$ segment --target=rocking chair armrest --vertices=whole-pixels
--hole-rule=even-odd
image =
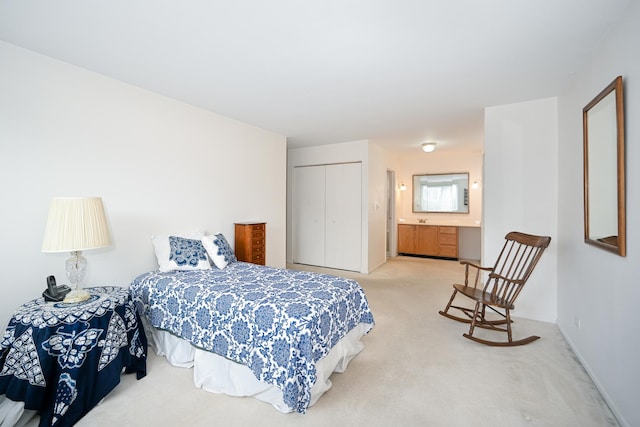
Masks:
[[[489,274],[489,278],[492,279],[499,279],[504,280],[508,282],[519,284],[521,284],[525,283],[525,280],[517,279],[512,279],[496,273],[492,272],[490,273]]]
[[[490,271],[494,270],[493,269],[493,267],[485,267],[477,265],[468,261],[460,261],[460,264],[465,266],[467,268],[470,266],[475,268],[479,270]]]
[[[480,271],[493,271],[493,267],[483,267],[467,261],[462,261],[459,263],[465,266],[465,274],[464,285],[467,286],[469,285],[469,267],[472,267],[476,269],[475,279],[472,287],[477,288],[480,275]]]

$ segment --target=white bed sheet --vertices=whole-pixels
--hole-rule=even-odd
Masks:
[[[173,365],[179,367],[194,368],[194,383],[196,387],[215,393],[223,393],[231,396],[244,397],[253,397],[270,404],[280,412],[287,413],[293,410],[283,402],[282,393],[276,386],[260,382],[248,367],[237,363],[216,354],[195,347],[187,341],[165,331],[157,329],[151,326],[143,318],[149,339],[149,343],[158,355],[163,356]],[[370,324],[360,323],[335,345],[325,357],[316,363],[316,370],[317,380],[311,390],[310,407],[332,386],[329,376],[334,372],[344,372],[350,361],[365,347],[360,338],[371,328]]]

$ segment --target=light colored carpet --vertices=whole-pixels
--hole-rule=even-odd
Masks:
[[[193,386],[191,369],[173,367],[150,350],[147,377],[137,382],[132,374],[123,376],[121,384],[99,405],[79,422],[78,426],[253,426],[579,426],[614,426],[618,424],[597,390],[555,325],[517,318],[514,324],[514,339],[534,334],[543,338],[526,346],[507,348],[488,347],[463,338],[468,326],[440,316],[438,310],[443,309],[452,291],[451,284],[463,280],[463,267],[455,261],[402,257],[397,257],[369,275],[302,266],[292,267],[356,278],[365,290],[377,325],[363,340],[366,348],[352,361],[345,374],[332,374],[333,387],[305,414],[281,414],[269,405],[251,398],[237,398],[208,393]]]

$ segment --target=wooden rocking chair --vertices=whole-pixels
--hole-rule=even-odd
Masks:
[[[440,315],[465,323],[470,323],[469,332],[462,335],[467,338],[483,344],[495,346],[514,346],[527,344],[541,337],[534,336],[514,341],[512,337],[510,312],[514,307],[515,301],[535,267],[544,251],[551,241],[550,237],[530,235],[518,232],[510,232],[505,236],[506,242],[493,268],[480,266],[464,261],[460,262],[465,266],[465,278],[464,285],[454,284],[454,291],[444,311],[439,311]],[[497,331],[506,332],[508,337],[507,341],[491,341],[472,336],[476,327]],[[458,293],[475,301],[475,308],[470,308],[452,305],[454,299]],[[478,281],[482,271],[490,272],[483,289],[478,289]],[[487,307],[500,316],[498,320],[490,320],[485,317]],[[469,285],[469,277],[470,267],[476,268],[474,285]],[[463,312],[467,317],[459,317],[448,313],[452,307]]]

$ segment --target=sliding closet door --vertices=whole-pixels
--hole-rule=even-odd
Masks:
[[[325,266],[325,166],[320,166],[294,167],[293,192],[292,196],[293,210],[292,226],[293,230],[293,261],[297,263],[321,266]]]
[[[361,210],[362,202],[361,163],[326,165],[325,189],[326,199],[325,211],[326,215],[325,242],[325,266],[339,269],[361,271],[362,223],[362,214]]]

